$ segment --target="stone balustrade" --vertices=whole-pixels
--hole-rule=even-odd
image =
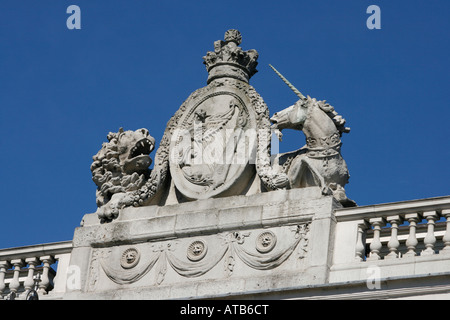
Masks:
[[[443,263],[443,259],[450,262],[450,196],[360,207],[340,209],[336,210],[336,227],[333,257],[333,264],[330,275],[330,282],[363,280],[369,275],[364,273],[368,266],[375,266],[379,267],[383,277],[396,277],[415,276],[433,273],[445,273],[450,272],[450,263]]]
[[[437,210],[420,213],[410,213],[391,216],[384,218],[376,218],[368,219],[368,223],[363,225],[358,225],[361,230],[357,231],[362,235],[358,239],[356,256],[361,260],[371,260],[390,259],[432,255],[440,253],[450,253],[450,210]],[[365,235],[366,243],[364,244],[362,240]]]
[[[69,263],[72,246],[72,241],[61,242],[35,245],[14,248],[0,249],[0,299],[5,299],[12,295],[19,299],[25,299],[26,295],[30,290],[34,289],[36,277],[39,277],[37,294],[41,297],[51,293],[65,293],[66,271]]]

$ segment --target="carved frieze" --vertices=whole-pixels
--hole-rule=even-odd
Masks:
[[[196,278],[208,274],[214,268],[222,263],[223,267],[223,278],[233,276],[237,262],[253,270],[258,271],[276,269],[284,263],[296,252],[297,259],[303,259],[307,252],[308,242],[309,224],[301,224],[293,227],[275,228],[271,230],[260,230],[228,232],[191,240],[174,240],[153,244],[141,245],[139,249],[135,246],[131,247],[127,246],[116,248],[118,254],[114,254],[114,250],[97,248],[93,254],[93,264],[91,268],[91,275],[96,277],[94,284],[98,278],[98,269],[99,265],[109,279],[118,284],[131,284],[140,280],[151,271],[154,270],[155,278],[153,284],[158,285],[164,282],[169,267],[183,278]],[[279,246],[277,240],[277,233],[282,234],[285,240],[285,244]],[[255,241],[247,241],[252,237]]]

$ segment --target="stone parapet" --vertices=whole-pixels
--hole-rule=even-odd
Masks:
[[[67,298],[142,298],[157,299],[218,297],[256,291],[263,292],[279,288],[325,284],[328,280],[335,224],[334,210],[341,206],[332,196],[324,197],[318,187],[282,191],[276,191],[252,195],[200,200],[162,207],[152,206],[137,208],[126,208],[114,222],[101,224],[95,214],[89,214],[84,217],[82,226],[76,229],[73,242],[74,246],[71,263],[80,267],[83,281],[80,290],[68,291]]]

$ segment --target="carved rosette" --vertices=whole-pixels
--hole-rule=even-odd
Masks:
[[[256,249],[261,253],[267,253],[271,251],[275,247],[277,239],[274,233],[270,231],[263,231],[257,238],[256,245]]]
[[[187,250],[187,258],[191,261],[199,261],[204,258],[207,252],[207,246],[204,240],[194,240],[189,246]]]
[[[124,251],[121,257],[120,263],[123,269],[128,269],[135,267],[138,263],[140,258],[140,252],[135,248],[129,248]]]

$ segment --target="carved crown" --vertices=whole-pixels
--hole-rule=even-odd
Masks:
[[[258,54],[256,50],[243,51],[241,47],[238,47],[242,40],[241,33],[237,30],[231,29],[225,32],[224,40],[218,40],[214,42],[214,52],[210,51],[203,57],[204,63],[209,74],[207,83],[210,83],[212,80],[223,77],[229,77],[238,79],[247,82],[257,72],[256,68],[257,64]]]

